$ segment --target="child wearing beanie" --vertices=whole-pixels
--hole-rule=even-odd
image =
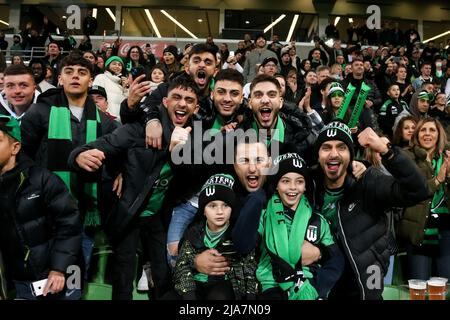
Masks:
[[[235,195],[233,190],[234,180],[232,176],[224,174],[217,174],[210,177],[201,189],[199,197],[199,209],[198,214],[204,215],[203,219],[194,223],[188,228],[180,242],[181,247],[174,272],[175,291],[184,300],[234,300],[251,299],[255,297],[257,284],[255,276],[256,265],[254,251],[245,255],[241,255],[235,252],[231,237],[230,219],[235,209]],[[194,267],[195,256],[208,249],[215,249],[222,255],[226,256],[230,264],[230,270],[223,276],[210,276],[198,272]]]
[[[256,275],[262,287],[261,297],[265,299],[302,300],[326,299],[329,292],[340,277],[344,268],[344,258],[334,241],[327,221],[320,215],[313,212],[305,194],[307,187],[312,188],[312,184],[308,183],[308,169],[304,160],[297,153],[288,153],[278,156],[274,161],[273,166],[275,174],[270,178],[269,183],[274,191],[268,202],[267,207],[261,214],[259,233],[262,239],[260,247],[261,253]],[[322,257],[320,261],[308,266],[302,266],[301,249],[304,241],[308,241],[315,246],[320,248]]]

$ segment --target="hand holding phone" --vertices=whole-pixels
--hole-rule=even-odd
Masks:
[[[43,292],[48,280],[49,279],[44,279],[42,280],[36,281],[32,283],[31,282],[31,287],[33,295],[37,297],[43,295]]]

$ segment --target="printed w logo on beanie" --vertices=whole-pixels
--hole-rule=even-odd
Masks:
[[[326,133],[327,137],[335,137],[337,133],[337,129],[329,128],[331,129],[328,129]]]
[[[293,166],[297,168],[302,168],[303,166],[303,164],[301,160],[297,159],[293,159]]]
[[[206,196],[209,197],[213,195],[214,195],[215,191],[215,187],[213,186],[209,186],[211,187],[207,187],[205,190]]]

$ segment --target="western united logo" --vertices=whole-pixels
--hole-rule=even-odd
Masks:
[[[209,186],[211,187],[207,187],[205,191],[206,191],[206,195],[207,197],[211,196],[215,194],[215,187],[213,186]]]
[[[299,159],[293,159],[293,166],[298,168],[302,168],[303,164],[302,163]]]
[[[331,129],[328,129],[326,135],[327,133],[327,137],[335,137],[337,133],[337,129],[333,128],[329,128]]]
[[[313,242],[317,241],[318,237],[318,230],[317,226],[309,226],[307,230],[307,232],[306,237],[308,241]]]

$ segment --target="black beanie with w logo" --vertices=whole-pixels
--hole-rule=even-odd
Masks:
[[[225,174],[217,174],[210,177],[205,183],[200,191],[198,204],[199,206],[199,212],[204,213],[204,208],[209,202],[218,200],[222,201],[226,203],[234,210],[236,199],[233,189],[234,184],[235,180],[232,176]]]
[[[319,134],[315,143],[315,154],[318,155],[319,150],[322,144],[327,141],[338,140],[344,142],[347,146],[350,152],[350,161],[352,161],[354,157],[354,146],[353,141],[349,127],[343,122],[339,120],[334,120],[327,125],[322,128]]]

